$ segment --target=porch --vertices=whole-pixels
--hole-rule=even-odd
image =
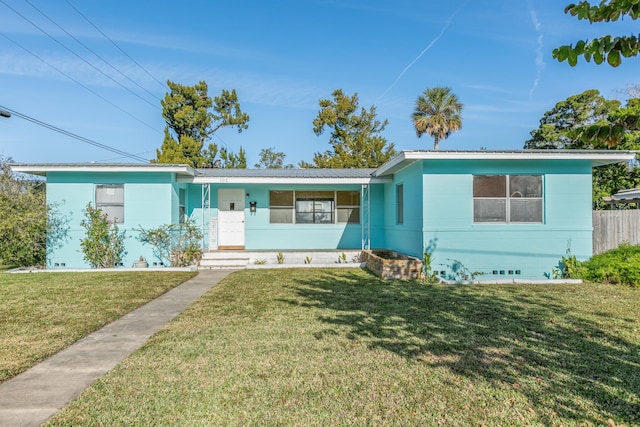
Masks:
[[[326,267],[348,266],[356,267],[361,265],[361,249],[337,250],[285,250],[281,251],[265,250],[233,250],[207,251],[203,253],[203,257],[199,264],[199,269],[233,269],[256,268],[266,266],[270,268],[281,267],[319,266]]]

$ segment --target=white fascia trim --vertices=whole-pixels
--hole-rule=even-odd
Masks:
[[[402,152],[396,157],[380,167],[375,172],[375,176],[379,177],[398,170],[417,160],[526,160],[587,160],[592,162],[593,166],[598,166],[625,161],[630,161],[635,159],[635,153],[628,151],[596,151],[590,152],[586,151],[572,152],[569,150],[543,150],[536,152],[529,152],[525,151],[517,152],[493,152],[471,151],[467,152],[461,151],[455,152],[423,151],[414,151],[408,150]]]
[[[27,173],[39,175],[45,175],[49,172],[106,172],[110,173],[121,172],[135,172],[150,173],[154,172],[171,173],[175,173],[179,175],[183,175],[192,176],[196,174],[190,166],[173,166],[169,167],[157,166],[123,166],[79,165],[11,165],[11,169],[15,172]]]
[[[295,178],[254,177],[253,177],[196,177],[192,178],[179,178],[177,182],[187,182],[197,184],[287,184],[364,184],[387,183],[393,182],[391,178],[303,178],[299,177]]]

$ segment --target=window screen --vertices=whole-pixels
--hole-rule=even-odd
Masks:
[[[480,175],[473,177],[473,206],[474,222],[481,223],[541,223],[543,218],[542,199],[542,176],[538,175]]]
[[[337,223],[351,223],[360,224],[360,191],[337,191],[336,196],[337,204],[336,208],[337,214]]]
[[[96,185],[95,202],[96,208],[107,214],[108,220],[113,223],[124,223],[124,184],[118,184],[116,185]]]
[[[293,191],[270,191],[270,223],[293,223]]]

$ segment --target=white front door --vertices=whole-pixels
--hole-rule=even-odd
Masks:
[[[244,189],[218,189],[218,247],[222,249],[244,249],[245,243],[245,194]]]

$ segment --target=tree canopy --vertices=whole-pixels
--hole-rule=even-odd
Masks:
[[[435,87],[433,88],[428,88],[417,98],[414,112],[412,118],[416,133],[419,138],[426,133],[434,138],[434,150],[438,150],[439,146],[439,141],[448,138],[450,134],[461,129],[462,125],[462,119],[461,114],[463,106],[449,87]]]
[[[569,97],[565,100],[559,102],[550,110],[546,112],[540,120],[540,127],[530,132],[531,138],[524,145],[524,149],[544,149],[551,148],[566,149],[589,148],[588,144],[581,139],[577,131],[585,127],[597,124],[603,124],[608,121],[609,115],[620,108],[620,102],[616,100],[608,100],[601,96],[598,90],[592,89]]]
[[[0,262],[18,266],[37,266],[44,265],[46,261],[46,248],[48,244],[51,249],[60,244],[66,237],[68,229],[65,218],[60,215],[55,206],[47,206],[45,198],[44,181],[36,181],[14,175],[10,167],[11,159],[0,156]]]
[[[278,152],[273,148],[268,148],[264,149],[261,149],[259,156],[259,162],[255,164],[255,168],[268,169],[290,169],[294,166],[290,164],[284,164],[286,156],[283,152]]]
[[[640,50],[640,40],[636,35],[618,36],[605,35],[591,40],[580,40],[574,44],[560,46],[552,51],[552,56],[560,62],[567,60],[571,66],[575,66],[580,55],[589,63],[592,58],[597,65],[606,61],[609,65],[616,67],[620,65],[623,57],[635,57]],[[576,4],[570,4],[565,7],[565,12],[581,20],[587,20],[591,23],[598,22],[613,22],[627,16],[636,21],[640,15],[640,3],[636,0],[603,0],[596,6],[587,1],[581,1]]]
[[[212,99],[208,94],[208,87],[204,80],[193,86],[187,86],[167,81],[170,91],[161,102],[162,108],[162,115],[165,120],[164,138],[161,148],[156,151],[157,158],[151,162],[158,163],[169,163],[186,164],[196,167],[213,167],[216,163],[216,154],[226,152],[227,160],[221,158],[221,163],[229,163],[228,158],[238,157],[243,154],[236,155],[225,149],[218,150],[217,144],[210,144],[205,148],[204,144],[215,132],[224,127],[235,127],[240,132],[248,127],[249,115],[242,112],[235,90],[222,90],[221,94]]]
[[[601,96],[597,90],[588,90],[580,94],[571,96],[565,100],[557,103],[553,109],[545,113],[538,129],[531,131],[532,138],[526,142],[524,148],[529,149],[615,149],[636,150],[640,149],[640,132],[629,127],[622,127],[612,140],[610,133],[597,132],[599,130],[616,128],[630,116],[637,118],[640,99],[631,98],[623,108],[618,100],[608,100]],[[609,206],[601,199],[622,190],[640,186],[640,170],[636,164],[613,164],[593,169],[593,209],[603,209]]]
[[[387,119],[383,121],[377,120],[376,106],[371,106],[368,110],[360,107],[357,93],[351,96],[345,95],[340,88],[332,92],[332,99],[323,99],[319,101],[320,110],[313,122],[313,131],[318,136],[322,135],[327,129],[331,131],[329,142],[331,149],[321,153],[314,153],[313,164],[300,161],[300,167],[307,168],[373,168],[381,165],[392,158],[396,153],[393,143],[387,144],[387,140],[381,135],[388,123]]]

